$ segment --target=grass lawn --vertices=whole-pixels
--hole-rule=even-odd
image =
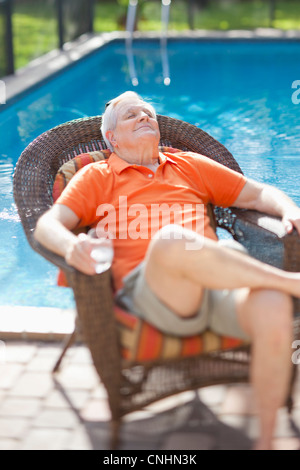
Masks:
[[[22,3],[15,2],[14,6],[12,19],[13,29],[13,43],[15,55],[15,68],[17,69],[24,66],[30,61],[58,47],[56,12],[50,4],[42,4],[45,2],[38,2],[33,0],[32,2]]]
[[[15,65],[16,69],[25,65],[31,60],[53,49],[58,47],[57,28],[55,5],[55,1],[42,2],[35,0],[25,2],[14,2],[13,22],[15,57]],[[208,6],[203,9],[197,8],[193,13],[194,29],[214,29],[218,30],[239,29],[251,29],[270,26],[269,4],[268,0],[210,0]],[[126,20],[126,0],[101,0],[96,3],[94,25],[95,32],[106,32],[124,29]],[[296,0],[277,0],[275,18],[272,23],[273,27],[284,29],[300,29],[300,2]],[[142,31],[157,31],[161,29],[160,12],[161,14],[160,1],[146,0],[140,2],[138,18],[138,29]],[[188,12],[188,2],[183,0],[175,0],[171,3],[169,29],[174,30],[184,30],[189,29]]]
[[[193,21],[195,29],[214,29],[218,30],[239,29],[252,29],[260,27],[274,27],[282,29],[300,29],[300,4],[299,0],[276,0],[276,8],[274,21],[270,22],[270,4],[268,0],[209,0],[208,6],[202,9],[198,7],[193,11]],[[124,28],[126,13],[126,8],[122,5],[126,4],[126,0],[118,0],[117,4],[114,2],[105,1],[101,0],[96,7],[96,11],[94,27],[97,32],[118,30]],[[142,31],[157,31],[161,29],[161,23],[160,16],[161,12],[160,1],[150,0],[140,0],[140,4],[138,18],[138,29]],[[175,30],[184,30],[189,29],[188,12],[188,0],[173,0],[170,10],[170,17],[169,28]]]

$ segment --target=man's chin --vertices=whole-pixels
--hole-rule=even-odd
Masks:
[[[137,134],[140,138],[144,137],[146,138],[150,138],[159,139],[160,138],[159,133],[155,130],[148,128],[142,128]]]
[[[158,148],[159,143],[159,139],[158,139],[156,134],[152,133],[146,133],[142,135],[137,139],[137,142],[147,142],[148,146],[149,145],[157,146]]]

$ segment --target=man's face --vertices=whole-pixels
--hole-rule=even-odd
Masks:
[[[113,146],[122,150],[122,148],[129,150],[130,149],[134,150],[137,145],[141,145],[144,141],[148,145],[153,145],[158,146],[160,135],[158,123],[149,106],[145,102],[138,100],[125,102],[120,104],[117,109],[117,120],[116,127],[111,134],[111,139]]]

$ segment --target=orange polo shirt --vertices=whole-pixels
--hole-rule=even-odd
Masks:
[[[224,207],[228,207],[234,203],[246,181],[244,176],[204,156],[189,152],[180,152],[176,153],[159,153],[160,163],[155,173],[146,167],[127,163],[112,152],[108,160],[92,163],[76,173],[56,202],[68,206],[80,219],[79,226],[92,226],[101,225],[113,233],[114,257],[112,271],[116,290],[121,287],[123,277],[143,260],[151,237],[163,226],[169,223],[175,223],[195,231],[209,238],[216,239],[216,235],[210,225],[206,207],[208,203]]]

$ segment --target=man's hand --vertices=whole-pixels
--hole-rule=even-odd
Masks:
[[[292,207],[287,210],[282,218],[282,222],[285,228],[286,232],[287,233],[291,233],[295,227],[296,230],[300,236],[300,208],[296,206]]]
[[[91,275],[96,274],[95,266],[95,262],[91,256],[92,248],[97,241],[90,239],[87,235],[82,233],[77,236],[71,231],[78,226],[79,219],[75,213],[66,206],[58,204],[53,204],[55,205],[39,219],[34,235],[36,239],[48,249],[60,255],[65,259],[67,263],[86,274]]]
[[[66,262],[80,271],[88,275],[92,275],[96,274],[95,268],[96,264],[95,260],[92,258],[91,253],[93,247],[97,245],[97,240],[93,240],[84,233],[80,233],[76,238],[74,238],[73,242],[69,244],[65,257]]]
[[[255,210],[280,217],[281,217],[286,233],[291,233],[294,227],[297,231],[300,235],[300,208],[282,191],[274,187],[262,183],[258,183],[252,180],[248,180],[234,204],[237,207]]]

